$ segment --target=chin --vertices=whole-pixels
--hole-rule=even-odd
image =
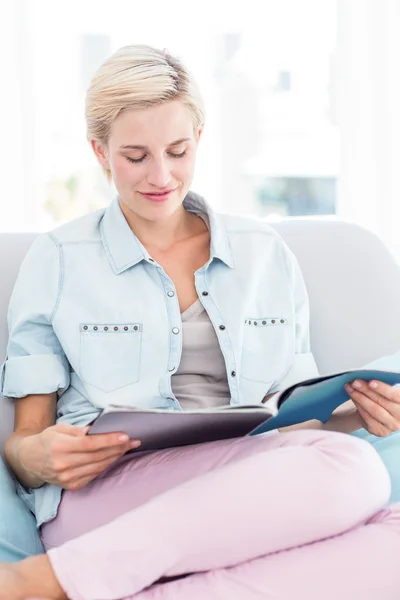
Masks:
[[[165,219],[173,215],[176,211],[180,209],[182,205],[182,202],[177,203],[176,202],[172,203],[167,203],[162,206],[155,206],[147,207],[139,212],[141,215],[151,221],[157,221]]]
[[[124,205],[132,213],[145,220],[153,222],[161,221],[173,215],[182,206],[182,202],[172,202],[174,203],[166,202],[166,204],[150,206],[146,203],[146,205],[143,205],[143,201],[135,202],[134,201]]]

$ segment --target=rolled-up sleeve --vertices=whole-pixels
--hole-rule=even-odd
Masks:
[[[39,237],[32,246],[22,264],[9,304],[8,317],[9,338],[6,359],[2,366],[0,391],[4,397],[19,398],[32,394],[43,394],[66,390],[70,382],[70,367],[58,338],[53,328],[53,319],[56,312],[62,291],[62,282],[63,278],[61,249],[48,233]]]
[[[274,386],[269,392],[273,392],[282,390],[298,382],[315,377],[319,375],[318,370],[310,345],[310,322],[309,301],[307,291],[301,270],[295,255],[285,246],[285,257],[288,270],[292,285],[295,319],[295,352],[294,357],[289,369],[281,379]]]

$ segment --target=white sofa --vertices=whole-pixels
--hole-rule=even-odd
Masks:
[[[321,374],[363,365],[377,358],[400,350],[400,267],[380,240],[369,232],[353,224],[328,220],[294,219],[273,224],[296,255],[302,269],[310,297],[312,349]],[[7,339],[6,310],[13,285],[22,259],[34,239],[36,234],[17,234],[0,234],[0,363],[5,356]],[[13,410],[11,401],[2,398],[0,402],[0,453],[3,449],[5,439],[13,429]]]

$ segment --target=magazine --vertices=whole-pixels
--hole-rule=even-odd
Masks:
[[[264,433],[276,429],[315,419],[325,423],[334,411],[338,407],[349,399],[343,385],[357,379],[368,381],[375,379],[391,385],[400,384],[400,373],[373,369],[358,369],[310,379],[295,384],[275,394],[264,403],[257,405],[228,405],[220,407],[185,411],[166,409],[147,409],[140,407],[111,405],[104,409],[89,430],[89,435],[117,431],[123,431],[133,438],[141,440],[141,446],[133,452],[189,445]]]

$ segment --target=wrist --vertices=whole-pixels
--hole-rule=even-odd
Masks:
[[[356,409],[343,412],[333,413],[327,422],[323,424],[323,429],[329,431],[335,431],[349,434],[359,429],[364,428],[364,425],[358,411]]]
[[[41,434],[27,436],[22,438],[19,445],[19,461],[23,470],[25,475],[24,479],[28,482],[28,487],[33,488],[40,488],[45,482],[39,474],[35,462],[40,464],[40,456],[37,455],[37,447],[40,442],[38,436]]]
[[[31,488],[37,488],[41,486],[45,483],[33,469],[30,461],[35,459],[37,440],[37,435],[18,434],[14,434],[7,440],[6,449],[6,459],[17,478],[23,486]]]

